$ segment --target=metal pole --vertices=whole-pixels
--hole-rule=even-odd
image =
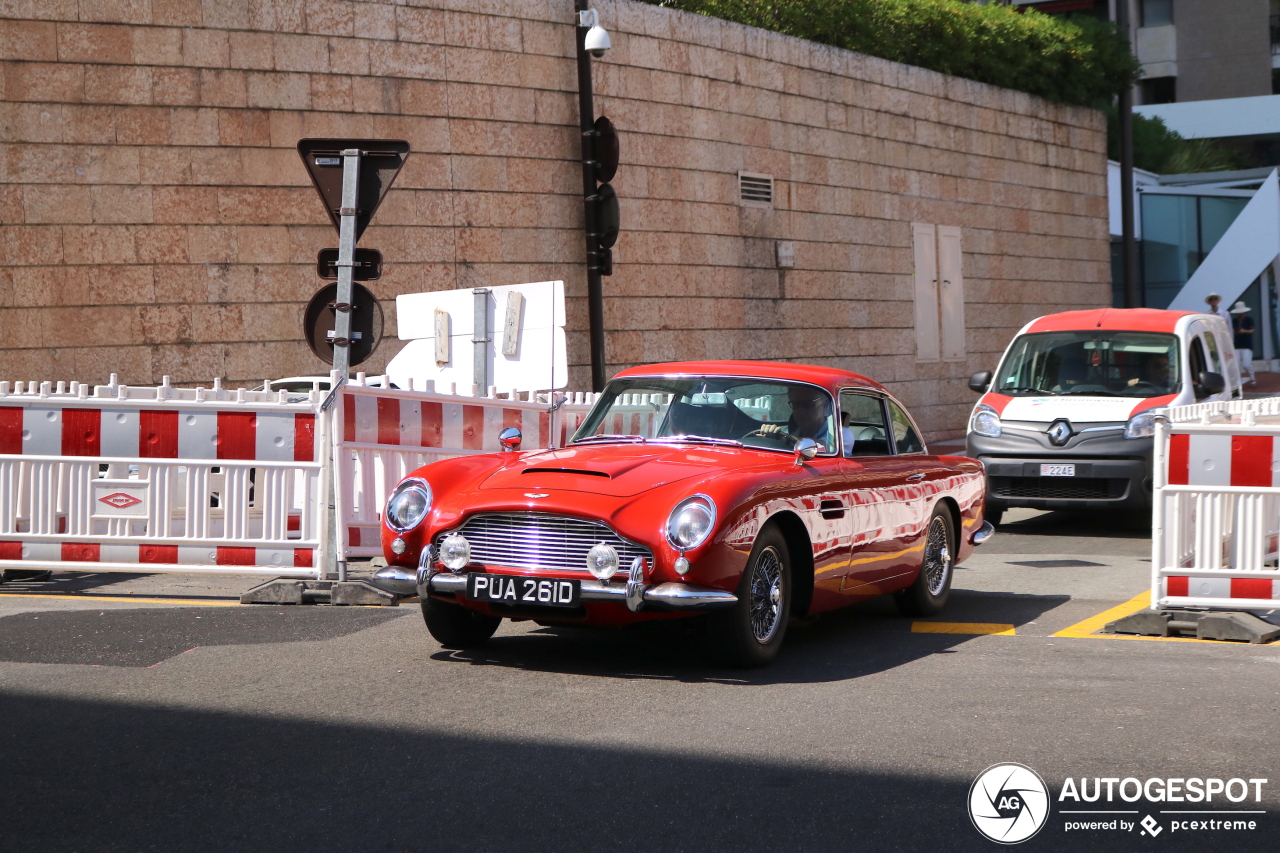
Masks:
[[[605,383],[605,350],[602,278],[600,272],[601,258],[595,200],[596,179],[594,114],[590,56],[584,48],[588,28],[576,26],[581,143],[587,261],[587,288],[592,387],[593,391],[602,391]],[[575,12],[587,11],[588,0],[575,0]]]
[[[334,352],[333,369],[339,372],[342,380],[347,380],[350,369],[350,342],[352,334],[353,274],[356,237],[356,214],[361,153],[359,149],[347,149],[342,151],[343,161],[343,181],[342,204],[340,211],[340,229],[337,290],[335,309]]]
[[[1122,225],[1122,276],[1125,308],[1141,307],[1143,301],[1140,287],[1134,217],[1133,140],[1132,123],[1133,87],[1127,86],[1120,92],[1118,105],[1120,137],[1120,182]],[[1116,13],[1117,27],[1127,40],[1131,40],[1132,32],[1130,25],[1130,0],[1117,0]]]
[[[474,311],[473,328],[473,383],[476,387],[475,396],[479,397],[484,395],[489,385],[487,366],[488,346],[490,339],[488,324],[488,301],[490,290],[483,288],[472,290]]]

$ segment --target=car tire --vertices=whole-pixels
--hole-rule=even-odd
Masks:
[[[501,623],[501,618],[478,613],[456,604],[436,599],[428,598],[420,602],[427,629],[432,637],[446,649],[464,649],[482,645],[490,639]]]
[[[786,541],[777,527],[769,525],[757,538],[736,591],[738,601],[730,608],[711,614],[709,621],[709,636],[713,650],[721,661],[731,666],[749,668],[765,666],[776,658],[786,632],[792,595],[792,584],[789,553]]]
[[[895,600],[901,613],[906,616],[932,616],[942,611],[948,601],[955,564],[955,545],[956,539],[952,515],[944,505],[939,504],[934,510],[926,527],[921,570],[910,587],[895,593]]]
[[[1002,520],[1005,511],[1005,507],[992,507],[988,505],[985,510],[984,515],[984,520],[990,523],[995,527],[999,526]]]

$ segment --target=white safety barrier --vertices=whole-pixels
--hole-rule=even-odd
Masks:
[[[454,456],[499,451],[499,432],[511,426],[521,429],[524,450],[563,445],[580,424],[598,394],[516,393],[483,397],[367,386],[362,373],[333,392],[261,392],[173,388],[166,381],[158,387],[99,386],[0,382],[0,568],[243,574],[322,579],[334,572],[344,580],[347,560],[381,556],[381,513],[391,490],[406,474],[425,464]],[[637,414],[652,409],[636,399]]]
[[[0,383],[0,569],[54,568],[99,571],[213,573],[322,578],[328,560],[323,496],[327,485],[321,451],[328,441],[323,419],[316,417],[319,394],[293,395],[223,390],[216,381],[212,390],[169,387],[129,388],[113,379],[110,385]]]
[[[1168,422],[1157,421],[1155,441],[1152,564],[1152,610],[1189,607],[1239,610],[1280,609],[1280,571],[1277,567],[1277,542],[1280,535],[1280,398],[1180,406],[1170,410]]]
[[[356,382],[341,385],[331,410],[342,422],[333,429],[337,476],[335,480],[335,500],[339,521],[338,562],[381,555],[381,514],[391,490],[405,475],[425,464],[457,456],[500,451],[499,433],[508,426],[521,429],[523,450],[563,445],[568,424],[590,407],[582,401],[595,395],[568,395],[579,399],[553,408],[549,394],[515,393],[500,399],[491,388],[489,398],[436,393],[433,387],[425,391],[390,389],[366,386],[358,375]]]

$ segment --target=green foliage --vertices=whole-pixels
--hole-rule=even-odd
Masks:
[[[1186,174],[1247,168],[1249,164],[1236,153],[1205,139],[1188,140],[1169,128],[1157,117],[1147,117],[1133,113],[1134,167],[1159,174]],[[1120,158],[1119,123],[1118,111],[1114,105],[1104,106],[1108,123],[1108,157],[1117,162]]]
[[[725,19],[1003,87],[1021,90],[1056,101],[1089,106],[1135,83],[1141,70],[1127,43],[1112,24],[1081,16],[1064,19],[1031,11],[1020,13],[1007,6],[977,5],[951,0],[676,0],[646,0],[655,4]]]

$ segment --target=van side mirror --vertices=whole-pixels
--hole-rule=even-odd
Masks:
[[[1225,390],[1226,386],[1224,377],[1220,373],[1205,371],[1201,371],[1198,376],[1198,384],[1202,392],[1207,395],[1212,395],[1220,393]]]
[[[980,371],[971,375],[968,384],[971,390],[978,393],[983,393],[987,391],[993,378],[993,372],[989,371]]]

